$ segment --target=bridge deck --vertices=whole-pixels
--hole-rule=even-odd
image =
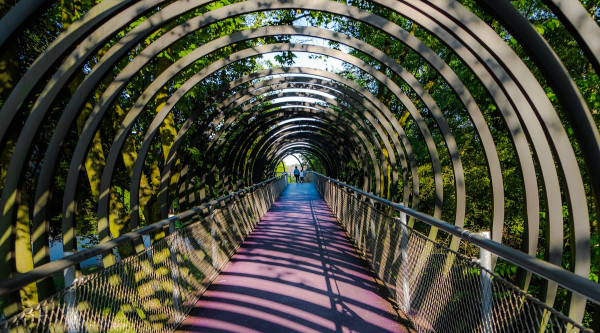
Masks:
[[[365,262],[360,258],[312,184],[290,184],[278,200],[200,300],[180,327],[180,331],[201,332],[403,332],[409,331],[398,321],[398,314],[385,298],[388,294],[375,281]]]

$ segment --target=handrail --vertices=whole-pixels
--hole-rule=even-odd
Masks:
[[[434,227],[461,238],[472,244],[489,251],[494,254],[507,260],[514,264],[546,279],[554,282],[566,289],[581,295],[593,302],[600,305],[600,284],[594,282],[565,269],[517,250],[483,237],[466,229],[456,226],[411,209],[404,206],[363,191],[357,188],[313,171],[309,171],[339,186],[347,188],[363,196],[371,199],[393,209],[406,214]]]
[[[95,256],[105,253],[120,245],[128,243],[154,231],[162,229],[178,221],[183,221],[203,210],[229,199],[237,195],[243,194],[257,188],[268,184],[281,178],[282,177],[274,177],[269,179],[228,195],[192,208],[181,213],[139,229],[125,234],[109,241],[99,244],[67,256],[61,259],[47,263],[27,272],[12,277],[0,282],[0,297],[22,288],[31,283],[37,282],[42,279]]]

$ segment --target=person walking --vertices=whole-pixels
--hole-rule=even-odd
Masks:
[[[294,174],[296,182],[297,184],[299,181],[300,172],[297,167],[297,165],[294,170]]]
[[[305,182],[304,181],[304,173],[303,169],[302,169],[299,174],[300,182],[301,183]]]

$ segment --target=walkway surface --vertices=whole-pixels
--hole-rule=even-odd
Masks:
[[[365,261],[360,258],[313,185],[309,184],[290,184],[279,199],[273,206],[200,300],[180,327],[181,331],[200,332],[407,332],[406,328],[397,321],[398,314],[384,297],[388,295],[375,281]]]

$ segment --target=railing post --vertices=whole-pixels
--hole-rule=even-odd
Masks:
[[[240,195],[240,206],[239,210],[240,210],[244,221],[242,233],[244,238],[248,235],[250,231],[253,227],[253,222],[251,218],[252,207],[250,202],[248,193],[245,189]]]
[[[401,260],[400,269],[396,283],[396,290],[399,290],[398,286],[401,285],[402,295],[396,294],[398,306],[406,313],[410,312],[411,307],[410,284],[409,286],[410,276],[409,277],[410,272],[408,260],[409,260],[408,251],[408,240],[409,236],[407,224],[407,215],[403,212],[399,211],[400,216],[395,219],[400,228],[400,244]]]
[[[481,286],[481,309],[483,332],[493,332],[493,321],[492,315],[493,305],[491,276],[487,272],[483,272],[480,274]],[[492,271],[492,253],[480,247],[480,265],[489,271]],[[480,232],[481,236],[487,239],[490,239],[490,231]]]
[[[67,328],[67,333],[76,333],[81,331],[80,322],[80,318],[79,313],[77,307],[77,297],[75,288],[70,288],[65,294],[66,316],[65,320]],[[72,286],[75,281],[76,277],[76,264],[64,269],[64,275],[65,287],[68,288]],[[70,251],[64,253],[64,257],[70,256],[75,253]]]
[[[338,185],[340,184],[335,184],[336,202],[336,215],[339,219],[341,215],[340,214],[342,202],[341,199],[341,194],[342,188]]]
[[[253,213],[253,218],[252,229],[256,226],[260,219],[260,209],[258,200],[257,189],[253,187],[250,198],[252,211]]]
[[[371,251],[371,255],[375,258],[376,244],[376,231],[375,218],[376,214],[375,209],[375,203],[373,199],[369,198],[368,203],[371,208],[371,212],[369,218],[368,230],[369,234],[370,241],[368,245]]]
[[[266,211],[266,204],[264,187],[262,185],[258,187],[257,190],[258,195],[257,195],[259,203],[259,218],[258,220],[260,221],[264,215]]]
[[[213,205],[209,205],[209,212],[210,228],[212,243],[211,250],[212,264],[214,269],[218,271],[218,249],[216,237],[217,232],[216,231],[216,212]]]
[[[345,222],[346,213],[344,205],[344,199],[347,189],[343,187],[340,187],[340,205],[339,220],[342,225],[346,227]]]
[[[238,228],[237,228],[239,221],[241,217],[237,209],[236,210],[236,205],[240,199],[238,192],[231,197],[231,201],[229,204],[230,206],[229,211],[231,212],[235,212],[236,217],[235,218],[236,221],[233,222],[233,225],[231,229],[235,235],[235,232],[236,234]]]
[[[182,302],[179,281],[179,270],[180,264],[177,257],[178,252],[177,242],[181,241],[180,240],[180,235],[175,233],[175,224],[174,222],[169,225],[169,237],[171,238],[170,247],[170,257],[172,264],[173,269],[171,270],[171,274],[173,282],[173,305],[177,317],[176,320],[178,321],[184,318],[179,318],[182,314],[182,308],[181,306]]]
[[[328,178],[325,182],[324,189],[324,196],[325,200],[331,209],[332,208],[331,191],[331,182]]]
[[[353,217],[354,231],[354,236],[355,242],[358,246],[359,234],[359,227],[360,223],[357,221],[359,216],[359,203],[358,194],[355,190],[353,193],[354,202],[353,213],[354,219]]]

